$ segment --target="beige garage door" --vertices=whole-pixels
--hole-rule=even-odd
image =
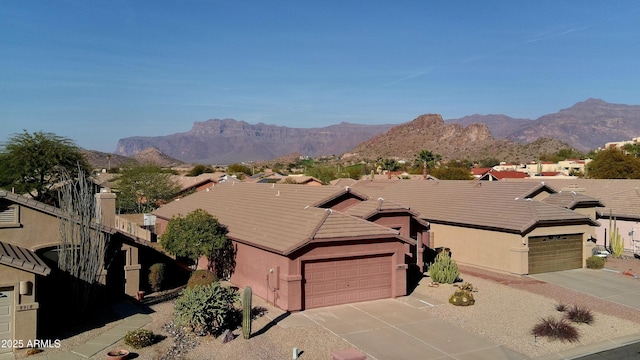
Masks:
[[[529,274],[532,274],[582,268],[583,259],[582,254],[582,234],[575,234],[573,235],[547,236],[541,237],[529,237],[529,254],[528,258],[529,264]]]
[[[13,316],[13,293],[12,288],[0,288],[0,343],[7,345],[6,341],[10,341],[13,340],[13,326],[12,322]],[[0,353],[13,351],[12,350],[11,346],[4,346],[0,348]]]
[[[347,303],[387,298],[391,296],[391,255],[381,256],[358,257],[305,262],[303,271],[304,281],[304,307],[308,309]]]

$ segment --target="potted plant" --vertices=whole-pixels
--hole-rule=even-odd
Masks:
[[[122,349],[117,349],[119,350],[113,350],[108,352],[107,355],[107,359],[110,360],[125,360],[128,356],[130,351]]]

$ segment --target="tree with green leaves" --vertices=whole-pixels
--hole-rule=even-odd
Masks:
[[[184,216],[174,216],[169,222],[165,231],[160,237],[160,242],[164,249],[175,256],[185,257],[196,263],[203,256],[208,259],[208,267],[221,279],[229,278],[235,268],[235,250],[231,241],[227,236],[228,230],[226,226],[218,222],[217,218],[202,209],[197,209]]]
[[[614,148],[600,151],[596,153],[593,159],[586,167],[586,173],[590,178],[603,179],[636,179],[640,178],[640,159],[633,156],[624,154],[621,150]]]
[[[428,172],[428,170],[436,166],[437,163],[442,160],[442,156],[439,154],[433,153],[430,151],[425,149],[419,152],[416,156],[415,162],[421,164],[423,167],[423,177],[426,179]]]
[[[449,161],[449,162],[440,166],[434,168],[430,170],[430,175],[440,180],[471,180],[474,178],[471,172],[469,164],[462,161]]]
[[[161,167],[154,165],[136,165],[121,169],[121,175],[116,181],[118,195],[117,200],[117,205],[119,213],[147,213],[172,200],[180,192],[180,186],[172,177],[172,173],[164,171]]]
[[[76,146],[72,140],[49,132],[38,132],[30,133],[25,130],[21,133],[15,134],[3,145],[0,151],[0,188],[12,189],[21,194],[28,194],[36,200],[51,203],[56,198],[52,190],[55,185],[60,183],[65,173],[70,174],[70,178],[77,178],[79,170],[89,175],[90,168],[79,147]]]
[[[639,157],[640,155],[640,144],[625,144],[623,147],[623,149],[626,153],[634,156],[635,157]]]
[[[198,164],[197,164],[185,175],[190,176],[194,176],[192,177],[198,176],[204,173],[213,173],[214,171],[212,167],[208,165]]]

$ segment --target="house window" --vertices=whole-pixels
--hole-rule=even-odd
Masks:
[[[0,227],[16,227],[20,226],[19,219],[19,207],[16,205],[4,205],[0,204]]]

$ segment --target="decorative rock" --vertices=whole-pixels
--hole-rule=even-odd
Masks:
[[[228,329],[227,329],[223,332],[222,337],[222,342],[223,344],[231,341],[235,339],[235,337],[233,333]]]

